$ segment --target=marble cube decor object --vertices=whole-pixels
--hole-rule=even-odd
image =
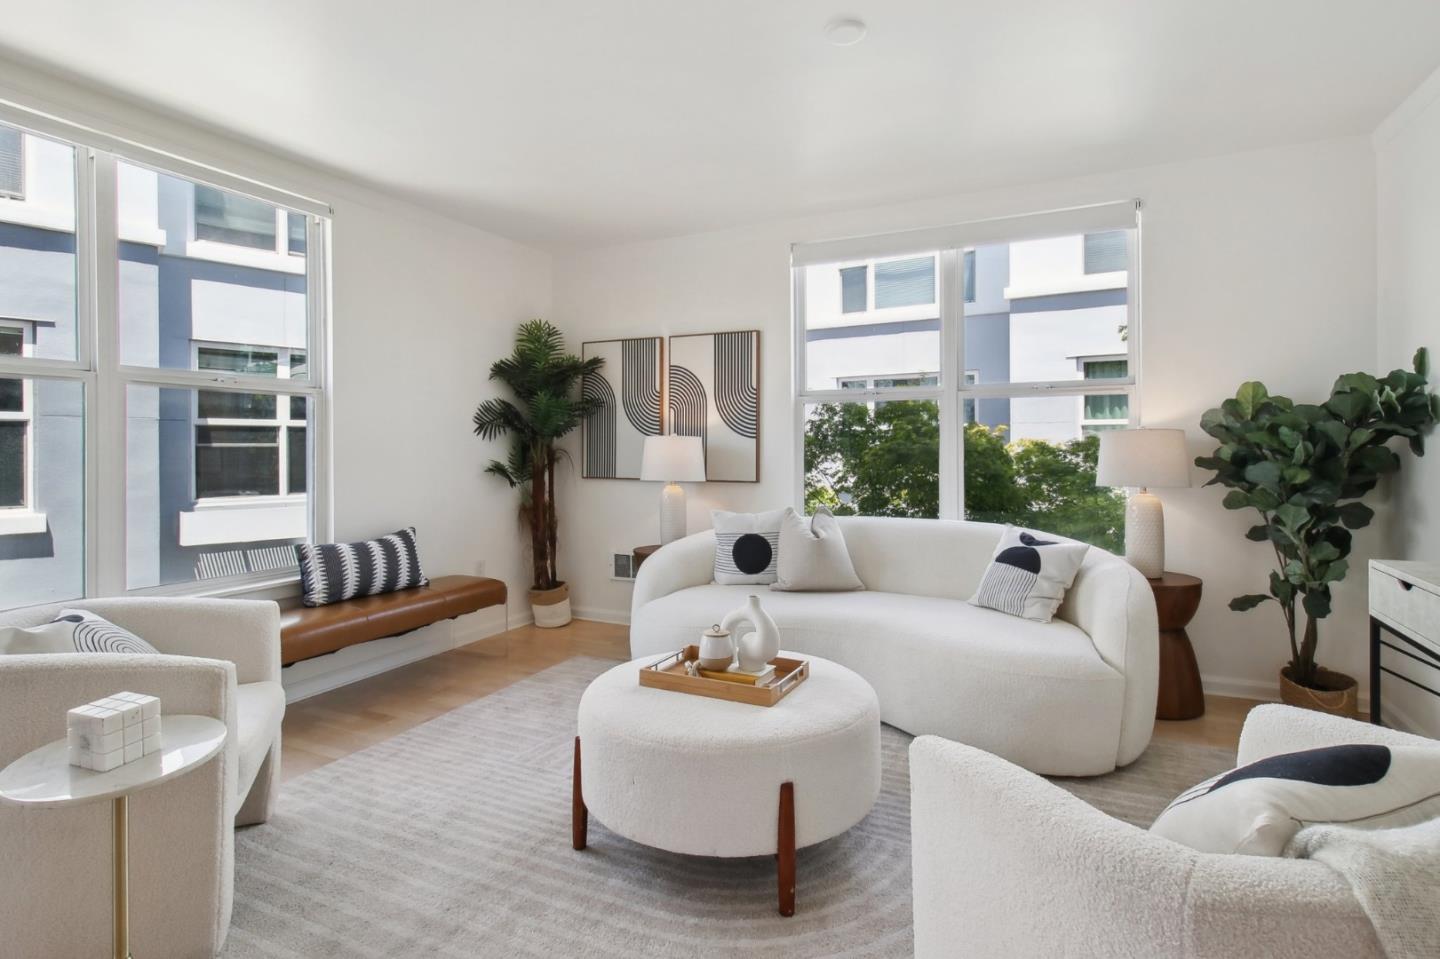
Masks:
[[[122,692],[69,710],[67,714],[67,742],[70,765],[95,771],[104,772],[159,751],[161,726],[160,702],[156,697],[128,692]]]

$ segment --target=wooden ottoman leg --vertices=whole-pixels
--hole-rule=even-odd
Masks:
[[[574,746],[574,760],[572,794],[572,845],[575,850],[584,850],[587,844],[588,812],[583,799],[581,777],[581,746],[580,737],[576,736]]]
[[[777,872],[780,915],[787,917],[793,916],[795,911],[796,863],[796,839],[794,809],[794,789],[792,781],[780,785],[778,811]]]

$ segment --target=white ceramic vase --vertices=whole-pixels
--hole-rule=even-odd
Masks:
[[[758,596],[750,595],[745,605],[729,612],[721,622],[722,629],[729,630],[735,640],[739,670],[757,673],[780,653],[780,637],[778,628],[773,619],[762,609]],[[748,631],[738,628],[742,624],[749,626]]]

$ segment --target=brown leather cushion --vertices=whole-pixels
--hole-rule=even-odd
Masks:
[[[319,607],[298,607],[281,612],[281,659],[285,665],[333,652],[349,646],[385,637],[397,635],[506,601],[506,586],[502,581],[481,577],[456,575],[433,578],[428,585],[379,595],[363,597]]]

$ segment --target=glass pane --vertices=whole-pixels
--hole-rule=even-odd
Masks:
[[[934,294],[934,255],[860,265],[827,264],[805,267],[806,388],[814,391],[868,387],[878,379],[896,381],[938,377],[940,366],[940,320]],[[863,281],[870,269],[875,270],[876,309],[868,309],[864,297]],[[846,276],[859,276],[860,292],[852,295],[846,287]],[[881,277],[886,277],[888,306],[882,304],[880,290]],[[924,300],[910,305],[892,305],[908,300]]]
[[[1109,231],[1101,233],[1086,234],[1084,240],[1084,270],[1086,274],[1094,274],[1127,270],[1128,257],[1127,252],[1127,239],[1128,235],[1126,231]]]
[[[0,126],[0,195],[11,197],[24,197],[24,136],[18,129],[6,126]]]
[[[308,492],[308,466],[306,432],[305,426],[287,428],[287,447],[288,459],[287,472],[288,494],[298,494]],[[302,417],[304,400],[296,397],[292,402],[302,403]]]
[[[307,351],[306,257],[278,235],[276,207],[172,175],[117,162],[120,244],[119,285],[120,353],[125,365],[171,369],[215,369],[238,374],[283,378],[288,351]]]
[[[28,422],[0,420],[0,508],[23,508],[26,504],[26,476],[28,460],[27,450],[29,426]]]
[[[878,262],[874,264],[875,300],[876,309],[932,304],[936,303],[935,257],[922,257]]]
[[[1083,398],[1083,420],[1128,420],[1128,406],[1129,396],[1122,394],[1109,394],[1107,395],[1088,395]]]
[[[807,512],[823,505],[838,514],[933,517],[939,516],[939,418],[937,402],[906,400],[877,404],[855,403],[818,404],[807,407],[804,456],[805,472],[805,496]]]
[[[276,207],[258,200],[197,183],[194,188],[195,235],[197,239],[213,241],[273,251],[276,246]]]
[[[308,363],[306,354],[302,352],[292,350],[290,354],[289,371],[289,375],[291,379],[303,379],[308,378]]]
[[[971,303],[975,301],[976,255],[975,250],[965,250],[963,257],[963,274],[964,302]]]
[[[83,597],[85,590],[85,477],[84,384],[72,381],[34,379],[21,384],[28,403],[24,415],[0,414],[0,523],[4,523],[5,534],[0,536],[0,609]]]
[[[293,212],[287,212],[288,253],[302,256],[306,253],[307,225],[305,214]]]
[[[868,309],[868,266],[857,266],[839,269],[842,288],[842,312],[847,313],[862,312]]]
[[[1008,429],[983,423],[967,424],[964,437],[965,517],[972,520],[1006,523],[1073,538],[1123,554],[1125,498],[1122,491],[1094,486],[1099,438],[1091,436],[1056,442],[1036,438],[1010,441]]]
[[[1128,360],[1094,360],[1084,362],[1083,373],[1085,379],[1122,379],[1128,376]]]
[[[1127,355],[1127,276],[1123,271],[1092,275],[1087,270],[1087,236],[1077,235],[977,246],[974,251],[973,297],[965,302],[965,367],[975,371],[980,385],[1038,382],[1065,382],[1086,378],[1084,357]],[[1118,231],[1123,241],[1127,231]]]
[[[75,360],[77,345],[75,150],[72,146],[0,125],[0,318],[20,322],[24,355],[53,360]]]
[[[309,518],[306,498],[310,465],[303,438],[297,445],[291,430],[304,427],[305,417],[292,418],[297,399],[304,414],[306,397],[130,385],[127,396],[127,582],[130,589],[205,578],[239,575],[294,566],[293,544],[308,539]]]

